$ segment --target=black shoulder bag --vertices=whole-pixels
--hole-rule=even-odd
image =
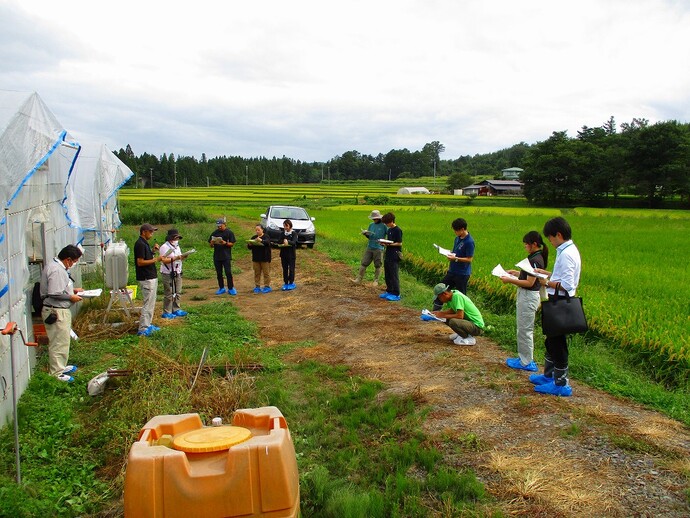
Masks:
[[[555,295],[547,300],[542,302],[542,330],[544,335],[548,337],[565,335],[577,333],[584,333],[588,330],[588,326],[583,308],[582,298],[578,297],[570,297],[567,291],[565,291],[565,296],[559,296],[559,292],[561,287],[559,282],[555,290]]]

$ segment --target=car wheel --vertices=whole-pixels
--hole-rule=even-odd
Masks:
[[[307,248],[312,249],[314,247],[314,243],[309,243],[308,245],[307,243]]]

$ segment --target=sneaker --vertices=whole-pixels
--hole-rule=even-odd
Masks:
[[[149,337],[152,332],[151,328],[150,327],[143,330],[141,330],[137,332],[137,335],[140,336],[144,336]]]
[[[391,293],[385,292],[380,295],[379,294],[379,298],[383,299],[387,299],[388,296],[392,294],[389,294]]]
[[[254,294],[258,294],[262,293],[262,292],[261,288],[257,286],[257,287],[254,288],[253,291]]]
[[[63,373],[63,374],[58,375],[57,378],[58,380],[64,382],[71,383],[75,380],[74,379],[73,377]]]
[[[235,288],[234,287],[229,289],[228,288],[227,293],[232,296],[238,295],[237,294],[237,292]]]
[[[68,365],[63,369],[62,373],[63,375],[67,375],[75,373],[78,369],[76,365]]]
[[[217,295],[221,295],[227,292],[225,288],[220,288],[214,293]]]
[[[177,317],[183,317],[188,315],[188,312],[180,309],[174,312],[174,315]]]
[[[176,315],[173,313],[164,312],[161,316],[166,319],[174,319]]]
[[[386,300],[391,301],[399,301],[401,300],[401,296],[399,295],[388,294],[388,295],[386,298]]]
[[[529,381],[535,385],[542,385],[550,383],[552,383],[554,378],[545,376],[542,374],[534,374],[529,376]]]
[[[457,345],[461,345],[468,346],[475,345],[476,341],[474,338],[469,335],[468,334],[468,338],[464,338],[460,336],[453,340],[453,343]]]
[[[453,341],[460,336],[456,333],[452,333],[449,337],[450,340]]]
[[[523,370],[533,372],[537,372],[538,368],[535,362],[533,361],[526,365],[522,365],[520,358],[510,358],[506,359],[506,365],[513,369]]]
[[[261,289],[261,293],[268,293],[272,292],[272,288],[269,286],[265,286],[265,287]]]
[[[556,385],[553,380],[549,383],[534,386],[534,390],[539,393],[552,395],[564,397],[568,397],[572,395],[572,389],[570,385]]]

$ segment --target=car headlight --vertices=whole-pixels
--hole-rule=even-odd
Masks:
[[[269,222],[267,226],[269,228],[273,230],[280,230],[280,229],[277,225],[277,224],[273,222]]]
[[[315,226],[312,224],[311,224],[307,226],[305,230],[307,233],[311,233],[315,232]]]

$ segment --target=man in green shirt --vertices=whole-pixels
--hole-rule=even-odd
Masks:
[[[444,305],[444,309],[432,313],[439,318],[445,318],[447,325],[455,332],[448,337],[457,345],[475,345],[476,341],[475,336],[479,336],[485,325],[481,314],[473,302],[464,294],[457,290],[452,290],[447,284],[439,283],[434,288],[434,296]]]

